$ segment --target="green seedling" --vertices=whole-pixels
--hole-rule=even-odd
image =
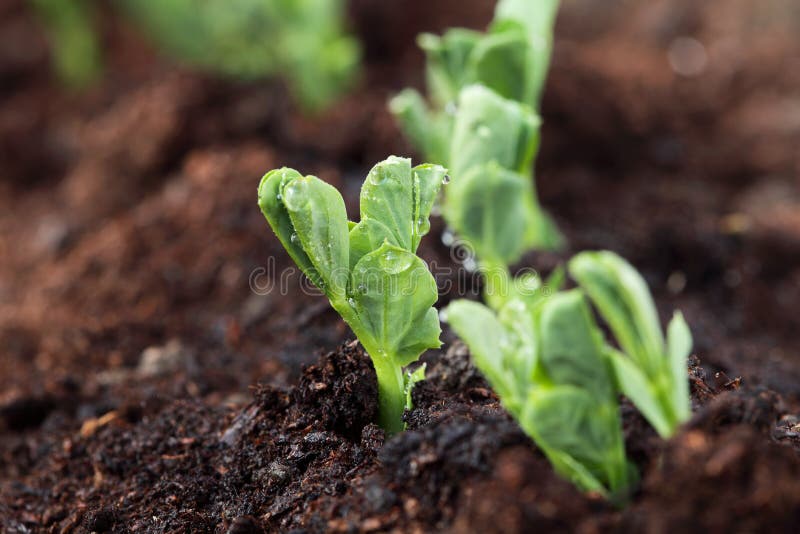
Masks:
[[[449,139],[460,93],[466,87],[477,84],[485,86],[504,98],[528,105],[532,109],[538,109],[552,50],[553,27],[559,4],[559,0],[543,0],[532,6],[530,0],[500,0],[496,7],[494,20],[486,33],[460,28],[449,29],[442,37],[426,33],[419,36],[419,45],[425,51],[427,59],[426,72],[430,107],[416,90],[406,89],[393,99],[390,106],[413,144],[431,161],[449,163]]]
[[[356,40],[345,34],[343,28],[343,0],[183,0],[118,0],[160,46],[164,50],[178,59],[195,66],[236,78],[252,79],[278,74],[285,77],[298,101],[309,110],[318,110],[331,102],[351,81],[359,60],[359,48]]]
[[[615,336],[621,350],[609,349],[610,359],[622,391],[627,396],[662,437],[671,437],[680,425],[690,417],[691,409],[687,370],[687,359],[692,349],[692,335],[681,313],[675,313],[668,327],[665,340],[654,303],[645,281],[631,265],[619,256],[610,251],[578,253],[569,263],[569,272],[586,292]]]
[[[74,89],[82,89],[98,78],[102,71],[101,55],[92,21],[92,11],[87,0],[30,0],[46,28],[54,67],[57,74],[64,85]]]
[[[501,97],[494,92],[480,85],[466,87],[461,93],[458,112],[454,121],[452,136],[452,154],[449,160],[450,169],[456,180],[447,193],[442,211],[448,223],[473,249],[481,262],[488,265],[507,266],[517,261],[525,251],[534,248],[558,248],[563,241],[551,220],[539,206],[533,182],[530,178],[540,139],[540,120],[529,107]]]
[[[333,307],[352,329],[372,359],[378,379],[379,397],[379,424],[391,434],[405,428],[402,419],[404,410],[410,403],[410,388],[424,376],[424,370],[409,374],[403,374],[403,367],[417,360],[426,349],[439,347],[440,324],[437,312],[433,305],[438,297],[437,285],[426,264],[415,254],[421,239],[430,230],[429,214],[446,177],[446,169],[437,165],[421,165],[412,168],[410,160],[393,156],[373,167],[362,187],[360,198],[360,222],[348,222],[344,201],[336,189],[313,176],[303,176],[295,170],[285,168],[272,171],[264,176],[259,187],[259,205],[268,222],[291,257],[311,281],[324,292]]]
[[[552,46],[552,29],[558,6],[558,0],[545,0],[532,7],[528,1],[501,0],[497,5],[494,21],[486,33],[456,28],[440,36],[421,34],[419,41],[427,56],[428,103],[416,90],[406,89],[390,101],[390,107],[413,145],[429,159],[446,165],[456,179],[444,198],[443,215],[458,236],[475,251],[480,266],[494,287],[509,287],[509,267],[529,249],[555,249],[563,246],[563,239],[550,218],[540,207],[531,177],[539,144],[541,123],[537,111]],[[488,301],[495,308],[514,295],[507,294]]]
[[[530,301],[510,300],[498,313],[476,302],[459,299],[445,309],[447,321],[469,347],[475,363],[497,393],[506,408],[549,459],[558,473],[584,490],[600,493],[621,504],[637,479],[635,470],[626,458],[619,411],[617,387],[601,332],[595,324],[583,293],[578,289]]]

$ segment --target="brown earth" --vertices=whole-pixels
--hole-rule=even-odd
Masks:
[[[628,450],[642,471],[642,483],[630,506],[620,512],[562,482],[502,408],[448,330],[446,349],[427,353],[428,377],[417,389],[406,433],[387,440],[373,423],[376,381],[368,360],[323,298],[304,294],[295,275],[285,291],[259,295],[249,286],[292,266],[255,207],[255,187],[264,171],[285,164],[319,176],[342,189],[353,211],[360,182],[371,164],[389,155],[410,153],[385,108],[386,97],[405,86],[422,84],[422,61],[412,39],[420,31],[487,23],[492,5],[476,1],[351,1],[351,21],[366,46],[366,66],[356,89],[318,118],[301,117],[278,82],[231,83],[177,67],[158,57],[129,26],[104,7],[102,16],[107,72],[103,82],[82,94],[65,93],[48,75],[46,41],[22,0],[6,0],[0,4],[0,505],[1,531],[403,531],[514,532],[531,530],[793,532],[800,517],[800,360],[797,305],[800,300],[800,107],[800,14],[790,0],[574,1],[562,13],[543,113],[545,124],[537,181],[543,202],[569,238],[571,249],[559,254],[531,254],[520,264],[547,271],[581,248],[610,248],[628,257],[648,278],[665,318],[677,307],[688,317],[703,366],[691,368],[696,416],[676,438],[663,444],[628,405],[624,411]],[[423,245],[422,256],[443,266],[455,266],[437,224]]]

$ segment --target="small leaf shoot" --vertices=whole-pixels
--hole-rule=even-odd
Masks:
[[[349,325],[372,359],[378,379],[379,395],[379,424],[393,434],[403,429],[402,415],[410,400],[410,388],[424,376],[424,366],[407,378],[402,368],[416,361],[426,349],[440,347],[440,328],[438,314],[433,305],[438,297],[437,286],[426,264],[415,254],[421,239],[429,230],[429,215],[446,175],[446,169],[437,165],[420,165],[412,168],[410,160],[393,156],[372,167],[360,192],[361,216],[359,223],[348,222],[343,199],[336,189],[313,176],[304,176],[292,169],[277,169],[266,174],[259,185],[259,205],[268,222],[291,257],[312,282],[325,293],[333,307]]]
[[[511,300],[497,313],[479,303],[463,300],[454,301],[446,309],[447,321],[469,347],[475,363],[498,394],[503,404],[550,460],[557,472],[584,490],[598,492],[622,503],[636,480],[636,473],[625,455],[615,380],[605,349],[601,333],[594,323],[583,293],[573,289],[533,303]]]
[[[691,410],[687,371],[687,359],[691,352],[692,337],[688,326],[680,313],[674,315],[668,327],[666,341],[662,332],[657,311],[648,287],[641,275],[624,259],[611,251],[581,252],[569,262],[569,272],[587,293],[615,336],[621,350],[609,348],[611,361],[623,392],[632,401],[661,436],[665,438],[672,436],[680,425],[690,417]]]

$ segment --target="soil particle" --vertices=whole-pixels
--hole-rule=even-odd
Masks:
[[[566,532],[597,531],[596,518],[612,512],[610,506],[598,498],[581,494],[574,486],[556,476],[547,460],[527,446],[515,446],[501,452],[490,478],[465,488],[458,508],[459,512],[453,524],[453,532],[500,533],[539,531],[546,532]]]
[[[0,405],[0,430],[4,427],[13,431],[19,431],[28,428],[37,427],[42,423],[55,407],[54,399],[48,396],[35,396],[29,397],[16,398],[6,403]]]
[[[369,358],[357,342],[352,342],[341,347],[339,351],[329,353],[322,357],[317,364],[306,368],[295,392],[294,400],[302,418],[302,413],[314,414],[313,425],[332,430],[356,442],[362,434],[363,428],[377,417],[377,379]]]
[[[669,442],[654,469],[648,472],[644,480],[642,494],[638,503],[627,510],[621,523],[625,531],[662,533],[673,532],[793,532],[800,520],[800,510],[797,505],[800,500],[800,458],[796,452],[785,446],[766,444],[762,435],[746,425],[735,425],[713,434],[691,429]]]

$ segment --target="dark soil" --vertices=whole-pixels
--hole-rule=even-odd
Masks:
[[[353,214],[360,182],[370,165],[392,153],[410,153],[385,108],[386,97],[405,86],[422,84],[422,59],[413,42],[416,33],[461,24],[482,27],[491,16],[491,3],[464,0],[350,2],[351,22],[365,44],[366,65],[356,89],[319,117],[302,117],[279,82],[235,83],[183,69],[157,56],[135,31],[104,6],[101,18],[107,73],[102,83],[81,94],[64,92],[48,73],[46,41],[24,0],[0,1],[0,507],[0,532],[177,532],[372,531],[795,532],[800,521],[800,239],[800,114],[800,13],[785,0],[660,0],[636,3],[604,0],[571,1],[560,17],[554,59],[544,104],[545,127],[537,180],[543,202],[570,239],[570,250],[557,254],[530,254],[520,265],[548,271],[578,249],[607,248],[623,253],[646,275],[665,319],[678,307],[692,325],[698,362],[689,369],[696,415],[674,439],[663,443],[627,403],[623,408],[627,446],[643,477],[629,507],[620,511],[562,481],[502,408],[449,330],[445,350],[427,352],[428,375],[415,391],[406,433],[387,439],[375,424],[376,386],[372,365],[324,299],[302,292],[296,274],[281,292],[252,290],[292,266],[254,205],[258,177],[275,166],[290,165],[320,176],[343,190]],[[420,251],[433,266],[459,267],[439,238],[440,222]],[[697,74],[678,74],[699,58],[680,56],[681,36],[700,42],[706,58]],[[461,279],[445,270],[436,271],[442,282]]]

